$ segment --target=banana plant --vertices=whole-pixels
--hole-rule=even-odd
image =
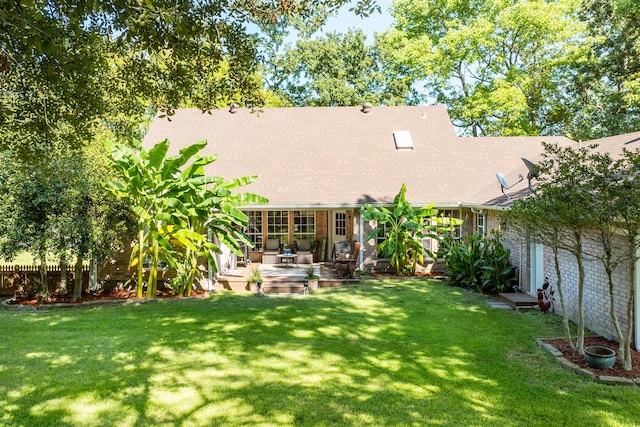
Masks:
[[[120,144],[115,145],[112,151],[112,160],[120,174],[120,178],[107,183],[107,188],[120,198],[127,202],[137,219],[137,228],[138,235],[137,244],[132,252],[129,267],[137,267],[137,284],[136,295],[138,299],[143,297],[143,259],[148,248],[151,252],[151,267],[149,272],[148,295],[152,295],[156,287],[158,259],[160,255],[160,244],[158,239],[162,237],[162,219],[158,215],[163,212],[162,195],[171,182],[162,177],[169,175],[168,170],[172,168],[174,162],[168,162],[166,156],[170,143],[166,140],[157,144],[147,151],[140,145],[131,147]],[[166,239],[161,241],[166,249]]]
[[[240,255],[240,243],[251,245],[250,241],[241,230],[245,228],[248,218],[238,207],[251,203],[262,204],[268,200],[252,193],[234,193],[230,190],[253,183],[258,177],[249,176],[226,181],[219,177],[204,176],[204,167],[216,160],[215,155],[201,158],[197,158],[181,175],[178,183],[170,196],[170,204],[173,209],[174,227],[172,237],[182,249],[183,260],[178,265],[178,271],[184,282],[179,288],[179,292],[184,295],[189,295],[197,272],[197,260],[201,257],[206,258],[213,271],[218,271],[215,254],[223,252],[217,242],[221,243]],[[216,236],[215,240],[209,236]]]
[[[208,229],[212,230],[217,239],[239,254],[238,240],[248,244],[248,239],[239,231],[248,219],[237,207],[250,203],[266,203],[266,198],[250,193],[232,193],[231,189],[254,182],[255,176],[239,178],[227,182],[219,177],[205,175],[204,167],[216,160],[216,155],[200,157],[197,153],[208,144],[205,140],[182,149],[177,155],[167,157],[170,141],[164,140],[147,151],[141,146],[131,147],[116,145],[113,151],[113,160],[121,174],[121,178],[112,182],[107,186],[113,193],[129,202],[132,210],[138,219],[138,242],[131,255],[130,267],[136,266],[138,271],[137,298],[143,298],[143,261],[145,254],[151,259],[146,297],[155,297],[157,286],[157,274],[159,261],[163,256],[172,267],[179,267],[189,277],[183,291],[186,296],[190,293],[196,270],[198,257],[205,257],[217,271],[214,254],[222,251],[208,236]]]
[[[421,238],[431,237],[431,220],[438,214],[433,204],[418,208],[413,208],[406,199],[406,185],[403,184],[399,193],[394,197],[394,205],[390,208],[373,206],[365,203],[363,218],[368,221],[377,221],[378,227],[386,225],[386,239],[378,245],[378,251],[390,259],[391,264],[398,275],[414,274],[417,262],[423,262],[424,256]],[[370,232],[366,239],[368,240],[375,239],[378,233],[378,228]]]

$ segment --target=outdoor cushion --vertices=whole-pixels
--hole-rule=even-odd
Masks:
[[[265,252],[279,252],[280,244],[280,240],[278,239],[267,239],[266,241],[265,248]]]
[[[311,240],[309,239],[301,239],[297,241],[296,240],[296,244],[298,253],[303,252],[311,252]]]
[[[338,254],[349,254],[351,251],[351,242],[347,240],[343,240],[345,241],[335,242],[334,245],[332,253],[332,258],[337,258]]]

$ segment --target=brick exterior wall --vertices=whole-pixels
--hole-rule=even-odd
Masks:
[[[590,330],[607,338],[617,340],[617,336],[611,320],[610,311],[610,301],[607,278],[601,261],[584,255],[585,281],[583,307],[585,319],[585,327]],[[576,258],[567,251],[559,251],[560,268],[565,305],[570,320],[576,324],[578,318],[578,280],[579,276]],[[531,258],[529,239],[519,235],[510,229],[503,230],[504,243],[511,251],[511,261],[514,266],[520,266],[520,285],[525,291],[529,291]],[[623,332],[627,332],[623,326],[627,324],[626,305],[628,294],[628,286],[629,264],[617,268],[614,273],[616,310]],[[555,291],[553,310],[555,314],[562,315],[559,294],[557,290],[557,278],[552,248],[544,246],[543,251],[543,273]],[[584,254],[602,254],[601,246],[596,242],[585,239],[584,248]],[[490,215],[489,225],[492,229],[497,222],[499,226],[499,216]],[[618,245],[625,245],[624,241],[620,238]]]
[[[528,239],[515,232],[515,230],[505,227],[502,223],[499,211],[486,211],[487,231],[496,230],[500,230],[503,240],[504,246],[510,250],[510,261],[512,265],[518,269],[518,288],[523,291],[529,291],[530,275],[530,251]]]
[[[583,305],[586,328],[610,339],[618,339],[612,323],[610,313],[610,300],[607,277],[601,261],[592,259],[585,255],[584,263],[585,275],[584,296]],[[560,267],[565,304],[571,320],[577,323],[578,301],[578,282],[579,278],[577,262],[573,255],[565,251],[559,251]],[[614,292],[616,303],[616,312],[624,334],[626,331],[623,326],[627,324],[626,301],[628,297],[629,265],[624,265],[614,271],[614,281],[616,285]],[[557,280],[552,249],[545,247],[544,258],[544,271],[552,286],[557,289]],[[584,245],[584,253],[602,253],[600,245],[592,241],[587,241]],[[561,314],[560,303],[557,291],[555,312]],[[619,244],[624,244],[621,238]]]

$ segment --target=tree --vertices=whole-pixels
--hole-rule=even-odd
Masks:
[[[392,208],[378,207],[367,204],[364,205],[363,219],[367,221],[373,221],[377,222],[377,228],[370,232],[366,240],[376,239],[381,227],[385,227],[385,240],[378,244],[378,251],[386,257],[390,257],[390,262],[398,275],[410,275],[415,274],[417,262],[423,260],[423,254],[424,250],[421,239],[425,237],[432,237],[434,226],[431,221],[436,217],[438,210],[433,208],[433,204],[419,208],[413,208],[406,199],[406,185],[403,184],[400,191],[394,199],[394,204]]]
[[[554,202],[561,194],[554,194],[550,189],[543,194],[537,191],[533,197],[516,200],[508,210],[502,215],[510,227],[514,227],[521,235],[528,236],[531,241],[543,244],[552,250],[556,277],[556,287],[559,297],[565,335],[569,346],[572,351],[577,352],[572,337],[569,314],[566,305],[564,292],[562,271],[560,267],[559,252],[562,246],[563,230],[560,223],[554,220],[557,216],[554,211],[557,207]]]
[[[172,190],[167,193],[168,203],[173,210],[168,217],[171,240],[176,241],[181,248],[177,253],[177,263],[178,275],[182,280],[177,290],[182,295],[187,296],[191,294],[192,287],[197,271],[197,262],[200,257],[206,258],[214,272],[218,271],[214,253],[222,253],[221,249],[216,242],[220,242],[239,255],[241,244],[252,246],[252,244],[242,231],[248,223],[248,217],[238,208],[253,203],[267,203],[266,199],[251,193],[233,193],[232,190],[250,184],[257,177],[242,177],[225,182],[221,177],[205,176],[204,167],[217,159],[214,155],[202,158],[198,158],[183,171]],[[197,145],[203,148],[207,143]],[[215,240],[209,237],[216,236]]]
[[[636,25],[640,16],[640,8],[635,0],[589,0],[582,3],[580,11],[581,18],[588,24],[593,60],[580,64],[579,71],[574,81],[574,90],[583,106],[582,113],[576,119],[574,137],[578,139],[593,139],[637,130],[637,122],[640,117],[640,34]]]
[[[185,285],[181,290],[186,294],[191,288],[198,256],[204,256],[216,270],[214,253],[221,252],[220,248],[207,239],[207,230],[212,229],[218,239],[239,254],[239,238],[246,244],[250,241],[241,232],[249,219],[236,207],[250,203],[263,203],[267,200],[251,193],[231,193],[231,189],[253,182],[257,177],[245,177],[226,182],[221,178],[204,175],[204,167],[216,160],[214,156],[201,157],[196,154],[206,146],[206,140],[184,148],[177,155],[167,156],[170,141],[164,140],[147,150],[140,146],[133,148],[119,144],[113,149],[113,161],[120,174],[118,178],[108,184],[108,188],[117,196],[125,201],[137,219],[138,225],[137,245],[131,255],[130,266],[137,266],[137,298],[143,298],[143,267],[145,254],[150,260],[147,288],[147,298],[155,298],[157,287],[157,272],[161,257],[165,258],[172,267],[181,262],[188,275]],[[181,245],[183,251],[178,249],[176,245]]]
[[[71,259],[76,258],[76,269],[73,299],[77,300],[81,294],[82,265],[89,255],[99,258],[105,255],[125,232],[127,228],[127,218],[122,215],[120,208],[102,188],[105,179],[104,170],[89,162],[88,158],[95,158],[88,146],[84,151],[70,151],[62,148],[58,151],[51,150],[48,157],[35,164],[22,161],[20,157],[8,152],[3,153],[0,187],[5,195],[0,202],[0,215],[4,218],[0,225],[0,250],[4,259],[12,259],[18,251],[28,250],[39,261],[41,273],[41,292],[46,297],[48,290],[46,268],[47,262],[53,257],[62,264],[62,271],[66,273],[66,265]],[[65,276],[63,272],[61,293],[66,293]]]
[[[561,235],[558,241],[560,248],[569,252],[575,257],[578,269],[577,333],[576,342],[576,351],[582,355],[584,351],[584,336],[585,328],[584,305],[585,272],[584,263],[585,252],[584,248],[586,233],[593,228],[597,220],[592,208],[596,202],[593,183],[592,158],[591,152],[595,147],[562,147],[550,144],[544,144],[543,162],[539,163],[541,174],[537,191],[543,194],[547,193],[549,198],[553,203],[552,213],[556,217],[550,220],[557,224]]]
[[[613,241],[620,215],[616,207],[620,197],[625,198],[624,193],[616,190],[612,186],[619,168],[608,156],[596,154],[595,147],[561,147],[556,145],[544,144],[543,160],[536,165],[541,173],[534,193],[528,198],[514,203],[510,216],[513,222],[523,229],[528,230],[533,238],[552,247],[554,255],[558,280],[557,285],[565,318],[565,331],[570,339],[567,316],[562,289],[562,284],[558,256],[558,250],[567,251],[575,257],[578,271],[577,320],[577,333],[575,352],[580,354],[584,353],[584,338],[585,318],[583,301],[586,274],[584,264],[585,257],[596,257],[602,261],[609,279],[609,290],[614,304],[613,290],[614,286],[612,272],[621,261],[620,257],[614,253],[615,246]],[[589,238],[593,238],[594,232],[602,248],[602,254],[588,254],[585,244]],[[612,310],[612,322],[617,323],[615,314]]]
[[[255,76],[258,66],[257,37],[250,25],[256,23],[262,26],[276,25],[280,21],[319,24],[329,14],[336,12],[347,0],[304,0],[296,3],[284,0],[236,2],[177,0],[162,0],[139,2],[100,0],[81,2],[66,0],[0,0],[0,149],[15,147],[36,158],[55,140],[76,148],[89,140],[93,133],[95,122],[112,109],[109,100],[116,90],[121,100],[119,112],[138,109],[140,101],[154,110],[163,110],[169,115],[186,101],[204,110],[247,100],[258,102],[260,83]],[[366,14],[377,7],[371,0],[357,0],[356,12]]]
[[[568,64],[585,57],[589,49],[583,45],[585,29],[577,17],[578,0],[547,1],[543,0],[506,2],[497,0],[485,1],[472,0],[453,2],[441,0],[396,0],[393,4],[395,27],[385,35],[383,49],[392,60],[418,81],[423,80],[429,96],[448,107],[454,123],[463,133],[475,136],[490,135],[523,135],[564,133],[572,117],[566,97],[567,84],[574,71]]]
[[[624,369],[628,370],[632,369],[631,347],[633,327],[633,316],[635,293],[635,272],[638,256],[640,229],[640,212],[638,206],[640,195],[637,180],[637,172],[640,165],[640,153],[625,150],[621,158],[613,159],[608,153],[592,155],[592,174],[597,202],[593,207],[598,219],[595,225],[593,238],[599,245],[601,249],[589,255],[601,261],[607,277],[610,306],[610,315],[619,343],[619,360]],[[623,305],[626,324],[622,324],[617,308],[620,295],[626,294],[627,298]],[[614,275],[615,269],[628,267],[629,273],[623,281],[616,280]]]
[[[579,149],[545,146],[545,157],[554,161],[537,165],[540,171],[551,176],[542,179],[542,183],[531,197],[514,202],[507,216],[510,223],[518,228],[529,232],[531,237],[552,248],[554,253],[558,289],[565,321],[565,331],[572,349],[579,353],[583,352],[582,346],[584,322],[582,303],[585,271],[582,263],[584,258],[599,260],[604,268],[609,299],[609,314],[619,342],[619,359],[622,366],[628,370],[632,368],[631,351],[635,289],[635,270],[638,259],[640,228],[640,189],[637,183],[637,171],[640,164],[640,153],[625,151],[620,158],[614,159],[609,153],[599,153],[589,146]],[[558,257],[558,250],[567,250],[576,257],[579,271],[578,302],[578,336],[576,346],[572,345],[563,293],[562,280]],[[613,273],[623,267],[629,271],[625,280],[619,281]],[[623,324],[617,309],[621,302],[624,309]],[[626,301],[621,301],[618,295],[627,295]],[[584,245],[589,239],[596,245]]]
[[[330,33],[323,38],[297,41],[295,48],[287,47],[282,54],[278,52],[265,64],[265,75],[268,88],[290,104],[298,106],[347,106],[360,105],[367,101],[376,104],[393,105],[415,103],[414,92],[408,79],[397,78],[383,64],[376,48],[366,44],[366,37],[362,30],[350,30],[346,34]]]

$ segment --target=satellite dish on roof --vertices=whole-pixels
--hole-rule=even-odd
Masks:
[[[524,176],[521,174],[518,175],[519,180],[510,185],[509,186],[504,175],[497,171],[496,176],[496,177],[501,187],[502,192],[509,201],[512,198],[504,191],[511,188],[520,182],[524,179]]]
[[[525,158],[521,158],[525,165],[528,169],[529,171],[529,175],[531,175],[531,178],[538,178],[540,175],[540,171],[536,165],[532,162]]]
[[[502,174],[498,172],[496,175],[498,181],[503,188],[507,188],[509,187],[507,182],[505,178]]]
[[[538,167],[532,162],[525,158],[521,158],[528,170],[528,175],[527,173],[529,191],[533,193],[533,189],[531,183],[532,179],[536,178],[540,178],[539,177],[541,173]]]

